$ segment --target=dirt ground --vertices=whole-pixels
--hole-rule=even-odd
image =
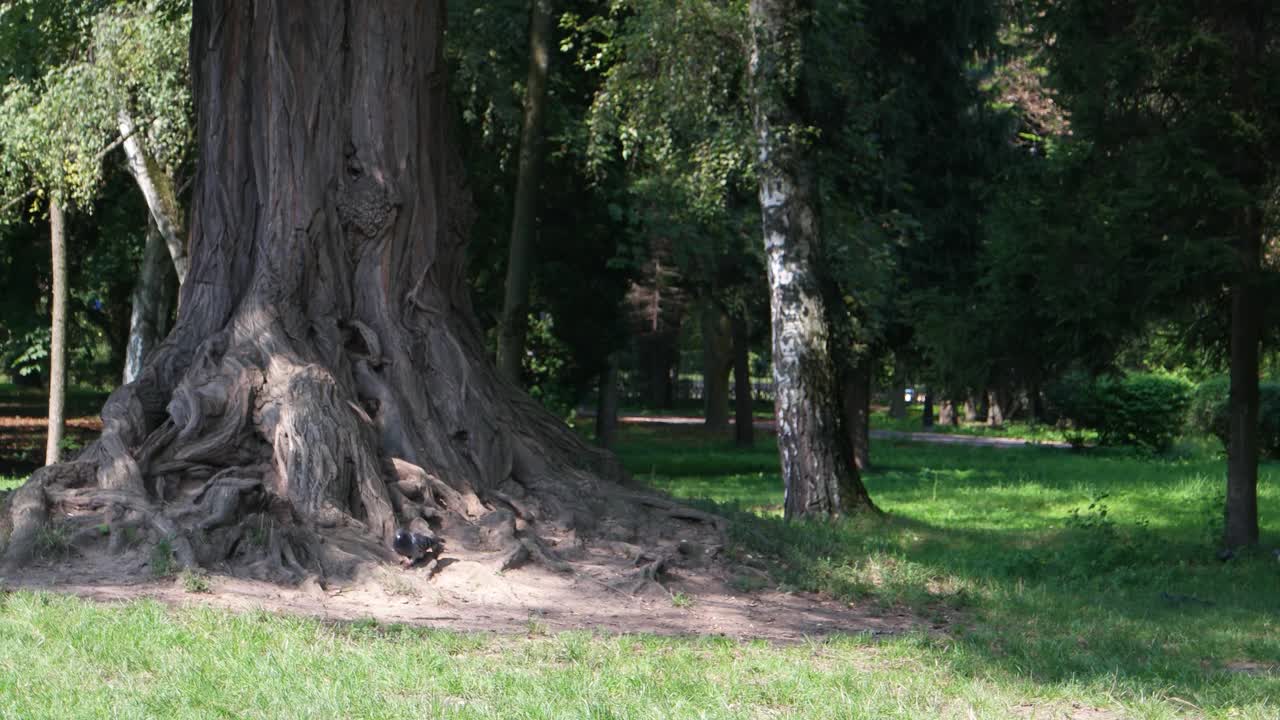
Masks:
[[[742,577],[759,577],[759,573],[739,566],[736,572],[717,562],[701,568],[673,570],[658,584],[633,595],[599,579],[631,565],[625,558],[598,550],[571,575],[531,566],[499,573],[487,557],[445,552],[440,572],[429,578],[424,570],[390,565],[370,568],[365,576],[339,586],[325,587],[313,581],[290,587],[216,574],[207,576],[208,591],[194,593],[182,577],[155,579],[136,568],[132,571],[118,564],[73,562],[74,568],[49,563],[3,579],[4,588],[61,591],[96,601],[117,602],[148,598],[176,606],[198,604],[239,611],[257,610],[309,616],[329,621],[375,620],[381,623],[403,623],[450,630],[522,633],[533,631],[589,630],[607,633],[647,633],[678,636],[720,636],[788,644],[835,634],[889,635],[930,626],[907,612],[840,603],[805,593],[784,593],[773,590],[740,591]]]
[[[47,400],[43,394],[21,393],[0,397],[0,476],[26,476],[44,464],[47,431]],[[68,454],[96,438],[102,426],[97,413],[105,397],[70,397],[67,408],[67,426],[64,436],[64,447],[68,447]]]
[[[931,625],[909,613],[868,605],[851,605],[805,593],[784,593],[768,589],[771,585],[756,562],[739,563],[720,558],[681,564],[636,595],[618,587],[615,581],[638,564],[627,548],[591,547],[570,575],[531,565],[499,573],[489,555],[446,549],[434,577],[418,567],[376,566],[341,585],[325,587],[314,581],[291,587],[214,573],[206,577],[207,590],[195,593],[181,577],[153,578],[144,549],[126,557],[73,555],[61,561],[36,564],[16,576],[0,578],[2,587],[64,592],[104,603],[150,598],[175,606],[199,604],[239,611],[254,610],[303,615],[330,621],[375,620],[382,623],[405,623],[452,630],[524,633],[534,629],[715,636],[789,643],[835,634],[892,634]],[[24,476],[43,464],[45,427],[39,398],[28,402],[25,398],[0,405],[0,474]],[[101,428],[100,419],[86,414],[69,420],[67,434],[77,445],[90,442]]]

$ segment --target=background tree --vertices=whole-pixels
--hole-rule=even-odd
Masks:
[[[1136,236],[1184,273],[1166,273],[1167,285],[1186,297],[1196,289],[1213,297],[1227,288],[1230,310],[1230,424],[1224,542],[1230,548],[1258,541],[1256,489],[1259,347],[1264,328],[1264,290],[1269,267],[1263,263],[1265,242],[1275,231],[1275,182],[1280,170],[1280,92],[1270,81],[1280,70],[1280,52],[1273,40],[1280,28],[1280,7],[1260,1],[1224,5],[1210,2],[1172,3],[1155,0],[1135,0],[1110,4],[1103,13],[1087,2],[1046,3],[1040,29],[1053,40],[1046,55],[1054,84],[1061,92],[1075,130],[1096,148],[1114,190],[1117,223],[1109,237]],[[1188,258],[1211,258],[1190,275]]]

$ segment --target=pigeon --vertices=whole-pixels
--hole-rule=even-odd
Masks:
[[[396,553],[403,557],[402,563],[408,566],[417,564],[433,553],[438,555],[443,547],[443,541],[432,535],[417,533],[404,529],[399,529],[396,534],[392,546]]]

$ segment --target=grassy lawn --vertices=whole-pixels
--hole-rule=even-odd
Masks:
[[[967,682],[987,683],[991,693],[1082,700],[1140,717],[1280,717],[1280,564],[1269,550],[1223,563],[1214,558],[1221,519],[1223,461],[1207,453],[1178,460],[1155,459],[1118,451],[1073,452],[1046,448],[971,448],[883,442],[872,444],[875,467],[866,482],[889,519],[797,526],[780,522],[781,491],[772,445],[743,455],[691,431],[676,440],[636,428],[623,451],[629,465],[652,483],[682,497],[711,499],[738,518],[734,536],[744,549],[777,556],[777,577],[790,586],[890,604],[901,603],[953,620],[951,639],[924,642],[917,657],[923,663],[941,663]],[[1263,523],[1280,515],[1279,466],[1263,465],[1260,492]],[[1265,533],[1264,547],[1273,547],[1280,538]]]
[[[997,449],[876,442],[868,484],[889,519],[786,526],[777,517],[781,496],[772,446],[741,453],[695,429],[631,427],[624,430],[622,455],[634,474],[684,497],[713,501],[735,518],[733,552],[769,554],[782,585],[891,606],[908,606],[946,630],[879,639],[853,636],[783,648],[708,638],[605,637],[586,633],[547,635],[535,624],[521,637],[450,633],[365,623],[336,626],[305,619],[163,607],[149,602],[106,607],[49,595],[16,593],[0,596],[0,718],[396,718],[423,717],[489,718],[1052,718],[1276,718],[1280,711],[1280,565],[1270,551],[1221,563],[1212,557],[1223,462],[1208,456],[1168,461],[1106,451],[1081,454],[1038,448]],[[1261,487],[1264,524],[1280,512],[1276,467],[1265,466]]]

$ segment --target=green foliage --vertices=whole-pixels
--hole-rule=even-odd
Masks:
[[[70,539],[64,526],[55,524],[46,524],[40,528],[36,535],[35,542],[35,551],[37,556],[44,560],[55,561],[65,560],[72,552]]]
[[[149,567],[153,576],[159,578],[170,577],[175,571],[175,566],[172,543],[169,538],[162,538],[152,548]]]
[[[1229,379],[1223,375],[1205,381],[1197,385],[1190,401],[1188,413],[1188,426],[1194,432],[1211,435],[1219,440],[1225,449],[1229,438]],[[1261,451],[1265,457],[1280,459],[1280,382],[1264,381],[1259,383],[1258,438]]]
[[[1100,442],[1105,445],[1134,445],[1156,451],[1166,451],[1182,429],[1191,398],[1192,383],[1178,376],[1153,374],[1132,374],[1119,378],[1105,377],[1093,378],[1080,374],[1071,374],[1052,384],[1046,393],[1053,410],[1077,429],[1092,429],[1098,432]]]
[[[184,569],[179,575],[179,581],[185,591],[189,593],[198,594],[206,594],[212,592],[212,586],[207,571],[196,569]]]
[[[178,0],[152,0],[148,2],[82,3],[77,24],[64,28],[60,52],[46,55],[49,65],[0,78],[6,85],[0,109],[0,196],[6,199],[19,197],[34,186],[37,201],[46,195],[56,195],[88,211],[103,179],[103,152],[119,134],[119,115],[126,110],[132,115],[160,164],[171,173],[183,162],[192,145],[191,105],[186,74],[189,8]],[[38,12],[18,13],[19,19],[37,23],[36,31],[42,21]],[[21,41],[9,46],[0,45],[0,56],[21,51]]]

